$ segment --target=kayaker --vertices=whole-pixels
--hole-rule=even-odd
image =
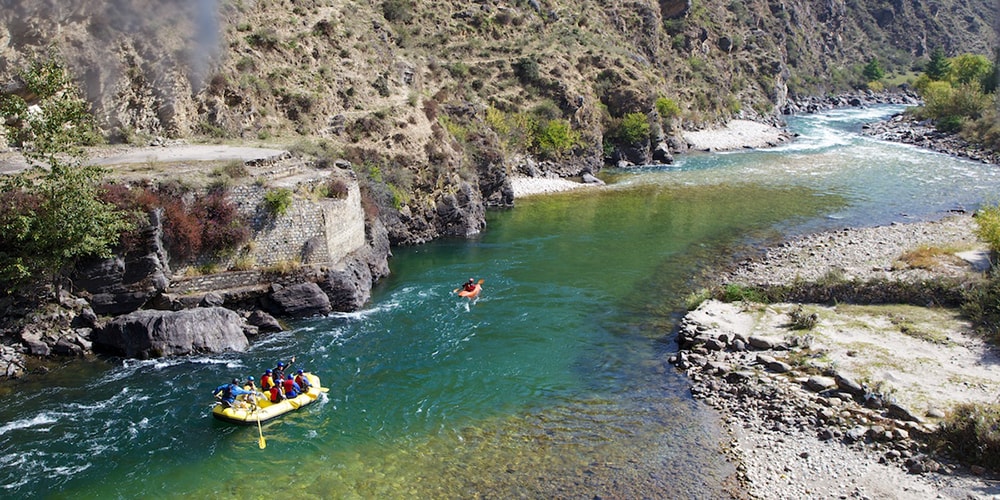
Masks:
[[[283,382],[283,388],[285,397],[290,399],[295,397],[299,395],[301,388],[295,381],[292,377],[287,377]]]
[[[469,278],[469,279],[463,286],[462,284],[462,289],[465,291],[470,292],[474,291],[476,284],[474,279],[473,278]]]
[[[265,391],[269,391],[275,384],[271,369],[266,369],[264,373],[261,378],[261,390]]]
[[[231,407],[234,403],[237,396],[247,394],[252,394],[252,392],[242,389],[239,385],[239,380],[234,378],[231,383],[218,386],[213,392],[214,397],[218,399],[224,406]]]
[[[308,392],[311,386],[307,377],[302,369],[299,369],[294,380],[299,386],[302,393]]]

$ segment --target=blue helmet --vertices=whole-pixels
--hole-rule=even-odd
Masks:
[[[254,377],[250,376],[249,377],[248,375],[247,380],[251,382],[254,381]]]
[[[279,361],[277,364],[277,367],[284,367],[284,363]]]
[[[271,374],[272,372],[272,370],[270,369],[266,369],[265,373],[267,374]]]

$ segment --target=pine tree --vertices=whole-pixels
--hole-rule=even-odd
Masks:
[[[950,72],[950,63],[944,54],[943,50],[939,47],[931,52],[930,60],[925,67],[925,72],[930,79],[934,81],[944,80]]]

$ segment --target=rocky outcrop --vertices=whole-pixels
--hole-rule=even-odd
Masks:
[[[274,314],[287,317],[299,318],[325,315],[332,311],[330,299],[316,283],[308,282],[287,286],[272,284],[270,293],[264,296],[261,300],[265,309]]]
[[[142,310],[115,318],[105,325],[94,330],[91,337],[95,350],[128,357],[145,359],[158,357],[230,351],[244,351],[250,345],[244,331],[244,319],[235,312],[221,307],[209,307],[175,311]]]
[[[97,315],[118,315],[137,310],[168,287],[170,271],[167,258],[167,254],[162,241],[162,211],[156,210],[149,214],[150,225],[141,230],[142,244],[139,251],[106,259],[86,261],[78,265],[72,278],[74,287],[90,296],[90,304]]]

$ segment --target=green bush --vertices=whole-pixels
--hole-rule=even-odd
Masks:
[[[660,97],[655,102],[655,108],[662,119],[669,121],[680,116],[681,110],[677,102],[672,99],[664,97]]]
[[[1000,253],[1000,204],[982,207],[977,211],[975,219],[977,227],[974,231],[976,236],[988,244],[991,251],[995,254]]]
[[[270,190],[264,194],[264,199],[265,205],[269,213],[273,216],[281,216],[287,213],[288,208],[291,206],[293,199],[292,193],[289,189],[283,188]]]
[[[617,135],[625,142],[629,144],[633,144],[648,140],[650,133],[650,126],[645,113],[635,112],[624,115],[621,121]]]
[[[936,437],[936,447],[954,458],[968,464],[979,465],[992,470],[1000,469],[1000,404],[978,404],[966,403],[958,405],[941,425]]]
[[[567,120],[559,119],[554,119],[548,121],[537,130],[535,136],[535,142],[539,152],[542,156],[550,158],[558,158],[568,152],[578,144],[580,140],[580,134],[572,129],[571,125]]]

